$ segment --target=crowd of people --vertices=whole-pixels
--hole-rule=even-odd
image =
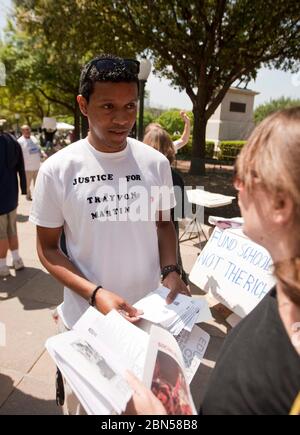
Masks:
[[[190,133],[190,122],[186,113],[181,114],[185,124],[181,138],[175,143],[159,124],[148,125],[143,143],[129,137],[137,114],[139,62],[104,54],[90,61],[82,70],[77,100],[83,116],[87,117],[89,125],[88,136],[72,144],[50,157],[40,166],[41,148],[32,137],[28,126],[22,126],[22,137],[17,142],[7,134],[1,134],[0,161],[0,275],[7,276],[6,254],[11,249],[16,271],[23,263],[19,256],[16,228],[16,211],[18,199],[17,173],[20,178],[22,193],[32,200],[31,187],[35,186],[30,221],[37,226],[37,250],[41,262],[51,275],[64,285],[64,301],[57,311],[61,330],[70,330],[90,304],[104,314],[116,308],[129,322],[138,323],[140,313],[132,304],[158,287],[161,282],[169,289],[167,303],[172,302],[178,294],[190,295],[187,276],[183,269],[178,240],[178,223],[174,215],[175,203],[184,204],[184,199],[174,197],[174,186],[180,186],[182,197],[184,193],[182,178],[172,167],[176,151],[187,143]],[[300,313],[300,107],[278,112],[267,118],[255,129],[237,160],[235,182],[244,223],[244,232],[250,239],[266,248],[272,256],[277,284],[261,302],[228,336],[221,351],[200,410],[200,415],[219,414],[288,414],[296,406],[300,389],[300,339],[299,335]],[[168,408],[130,372],[127,379],[135,392],[126,411],[130,414],[167,414]],[[70,414],[83,414],[84,410],[65,379],[65,411]],[[149,212],[146,217],[142,206],[137,220],[137,209],[131,205],[144,193],[143,203]],[[61,250],[62,235],[65,249]],[[152,188],[165,186],[162,190]]]

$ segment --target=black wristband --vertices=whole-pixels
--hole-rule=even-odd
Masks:
[[[165,279],[168,274],[175,271],[180,277],[181,275],[181,269],[179,265],[168,265],[164,267],[163,267],[161,271],[162,278],[162,282]]]
[[[96,287],[91,296],[89,299],[89,306],[90,304],[93,308],[95,305],[95,300],[97,292],[103,287],[100,285]]]

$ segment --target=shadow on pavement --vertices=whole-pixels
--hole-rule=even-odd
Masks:
[[[0,386],[1,396],[5,394],[7,398],[2,401],[0,399],[0,415],[62,415],[61,409],[57,406],[55,400],[46,400],[37,398],[23,392],[18,389],[13,387],[13,380],[8,376],[4,375],[0,373]]]
[[[59,305],[63,299],[63,286],[47,273],[38,268],[30,267],[26,267],[26,268],[7,278],[0,278],[0,301],[5,301],[14,298],[18,298],[24,307],[25,310],[32,310],[51,307]]]

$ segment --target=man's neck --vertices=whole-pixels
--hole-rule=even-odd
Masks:
[[[120,147],[113,148],[101,142],[92,135],[91,132],[89,132],[87,138],[90,144],[98,151],[105,153],[115,153],[123,151],[126,148],[127,144],[127,138],[123,145],[120,145]]]

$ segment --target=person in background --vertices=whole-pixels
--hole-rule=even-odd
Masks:
[[[32,201],[31,184],[35,185],[36,178],[40,167],[41,157],[45,157],[45,154],[42,150],[37,139],[31,134],[31,128],[27,125],[23,125],[21,128],[22,136],[18,140],[18,141],[22,148],[25,166],[27,186],[27,192],[26,196],[27,200]]]
[[[190,137],[191,128],[191,124],[190,119],[186,112],[184,111],[180,111],[180,115],[184,122],[184,128],[183,132],[181,136],[178,140],[174,141],[173,140],[174,151],[175,149],[175,154],[177,154],[178,150],[185,146],[188,142]],[[158,123],[149,123],[145,130],[145,136],[150,130],[159,128],[163,129],[163,127]]]
[[[177,239],[177,249],[178,263],[182,270],[182,280],[188,285],[188,280],[186,272],[184,271],[179,242],[179,227],[178,218],[182,219],[185,217],[184,210],[184,205],[187,200],[184,186],[184,182],[180,174],[176,170],[171,167],[172,179],[175,193],[176,205],[171,211],[171,216],[175,227]],[[175,152],[172,140],[168,133],[162,127],[156,128],[154,127],[149,129],[143,139],[144,143],[152,147],[166,156],[169,162],[171,166],[175,158]]]
[[[54,140],[57,129],[44,128],[42,129],[44,137],[44,142],[46,149],[47,152],[49,156],[53,154],[55,151],[53,150],[54,146]]]
[[[253,310],[231,332],[226,339],[210,379],[200,412],[203,415],[283,415],[299,413],[300,369],[300,170],[300,106],[273,113],[268,117],[254,130],[237,160],[235,185],[238,191],[240,209],[244,220],[244,232],[250,239],[266,248],[272,256],[276,285]],[[162,414],[161,403],[136,379],[129,375],[128,381],[134,388],[135,392],[128,408],[131,413]]]
[[[0,133],[0,277],[7,277],[11,274],[7,262],[7,254],[10,249],[13,261],[13,266],[16,270],[20,270],[24,268],[24,264],[18,252],[19,246],[18,241],[16,221],[17,215],[16,211],[18,203],[18,193],[19,189],[17,176],[19,175],[20,185],[22,194],[26,194],[26,178],[22,151],[20,146],[15,137],[7,133]]]
[[[184,122],[184,129],[182,134],[180,138],[179,139],[174,141],[173,143],[175,150],[175,154],[177,154],[178,150],[185,146],[188,142],[190,137],[191,128],[191,124],[190,119],[186,112],[185,111],[181,111],[180,114],[181,117]]]

